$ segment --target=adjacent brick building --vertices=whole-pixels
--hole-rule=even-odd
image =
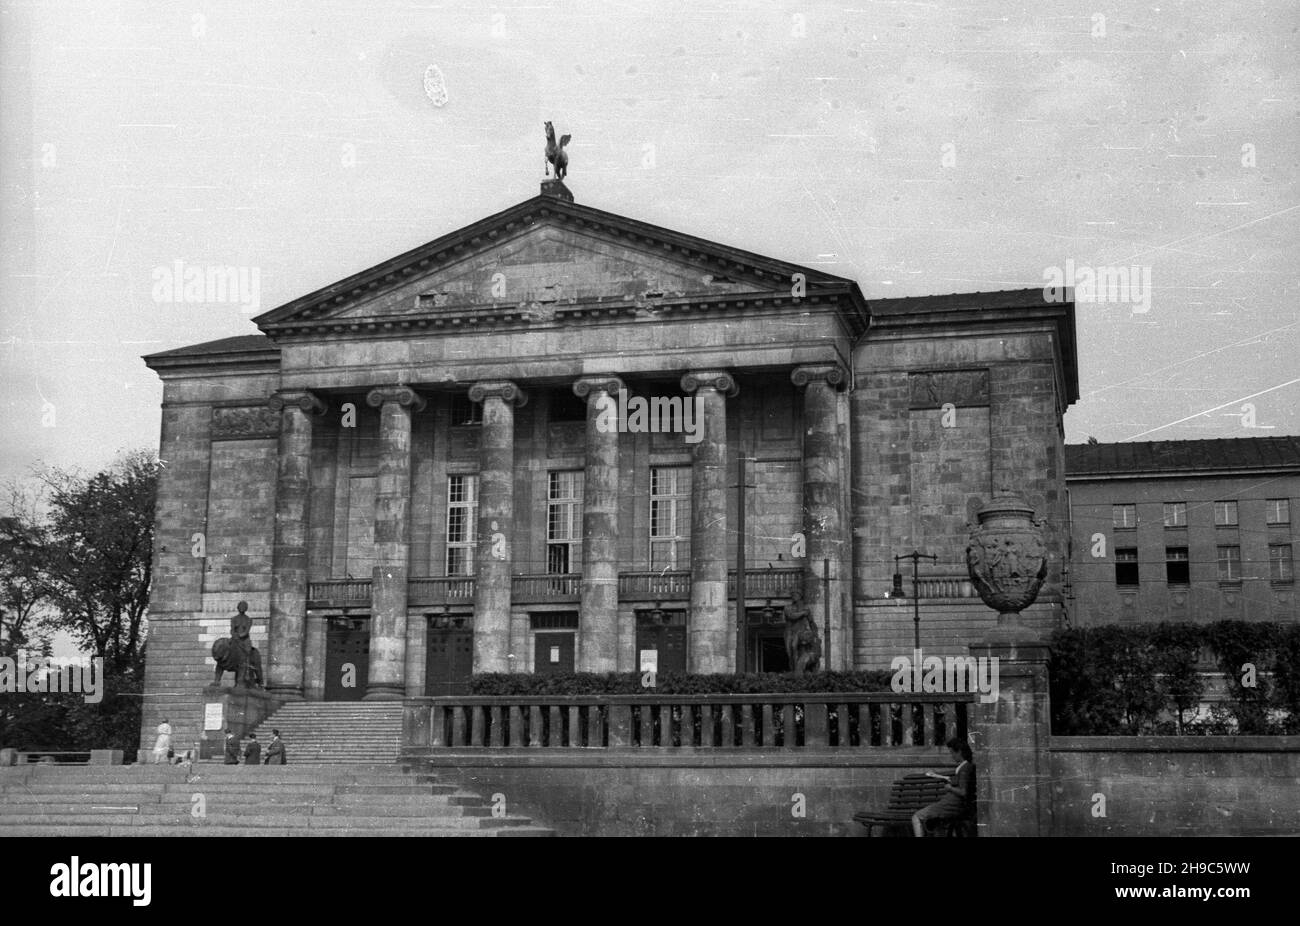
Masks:
[[[272,691],[284,699],[391,699],[462,691],[470,672],[633,671],[653,657],[661,670],[736,671],[737,457],[745,456],[745,669],[785,669],[781,609],[801,587],[822,631],[828,668],[882,668],[912,644],[912,601],[889,598],[895,555],[918,548],[939,558],[922,570],[923,644],[931,652],[959,652],[995,621],[966,581],[964,550],[974,510],[998,489],[1016,489],[1046,518],[1051,559],[1048,581],[1026,620],[1046,630],[1060,622],[1067,532],[1062,415],[1078,394],[1072,303],[1046,303],[1040,290],[868,301],[852,281],[576,204],[562,184],[548,181],[540,195],[258,317],[261,333],[152,354],[145,361],[164,381],[159,502],[144,718],[146,732],[166,713],[183,742],[198,735],[211,641],[225,634],[237,601],[247,600]],[[600,427],[600,408],[624,389],[632,396],[697,401],[702,417],[698,443],[681,433],[621,433]]]
[[[1300,616],[1295,590],[1296,512],[1300,499],[1300,436],[1076,445],[1066,447],[1066,475],[1070,501],[1072,548],[1068,603],[1071,620],[1079,625],[1144,621],[1293,620]]]

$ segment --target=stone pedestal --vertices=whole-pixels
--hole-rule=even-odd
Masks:
[[[696,673],[727,673],[735,670],[735,631],[729,616],[727,588],[727,492],[726,399],[739,393],[734,379],[724,371],[688,372],[681,380],[682,390],[689,395],[694,394],[701,402],[701,440],[692,447],[691,549],[691,585],[688,624],[688,671]]]
[[[509,672],[510,610],[512,589],[514,464],[514,407],[526,402],[526,395],[512,382],[484,382],[472,386],[468,395],[471,401],[483,403],[480,443],[479,504],[478,508],[474,618],[475,623],[473,673]]]
[[[1049,647],[1042,642],[1012,643],[991,641],[969,647],[974,658],[997,658],[998,698],[992,703],[975,702],[971,726],[978,781],[978,824],[981,836],[1047,836],[1052,834],[1052,805],[1049,743],[1051,715],[1048,682]]]
[[[312,418],[324,413],[325,405],[309,391],[285,391],[272,396],[270,407],[281,415],[279,438],[273,536],[268,655],[265,666],[267,686],[284,700],[301,700],[303,696],[303,645],[307,590],[307,537],[310,459],[312,446]]]
[[[200,758],[220,758],[224,753],[225,729],[230,729],[238,739],[242,738],[284,703],[273,694],[262,689],[227,687],[210,685],[203,688],[203,697],[206,715],[206,705],[216,703],[222,704],[222,727],[216,730],[203,730],[200,746]],[[182,750],[174,746],[178,753]]]
[[[618,650],[618,570],[619,434],[617,427],[609,426],[612,417],[607,407],[616,399],[623,384],[616,376],[580,378],[573,386],[576,395],[587,400],[586,455],[583,507],[582,583],[577,662],[577,671],[602,673],[616,671]]]

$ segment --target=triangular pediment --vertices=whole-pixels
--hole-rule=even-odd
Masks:
[[[547,196],[539,196],[264,314],[254,321],[268,334],[303,334],[318,328],[388,327],[389,322],[405,325],[417,319],[457,325],[463,320],[525,323],[553,317],[556,312],[625,307],[654,310],[656,306],[788,293],[797,279],[810,297],[819,292],[861,296],[851,281]]]

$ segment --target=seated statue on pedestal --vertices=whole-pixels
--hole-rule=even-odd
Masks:
[[[235,688],[261,688],[263,683],[262,669],[259,651],[252,645],[251,638],[252,619],[247,615],[247,603],[241,600],[237,606],[237,614],[232,616],[230,624],[231,632],[229,637],[216,640],[212,647],[212,656],[216,663],[214,684],[220,685],[224,672],[229,671],[235,673]]]

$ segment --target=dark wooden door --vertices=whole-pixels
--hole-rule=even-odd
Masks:
[[[651,624],[638,627],[636,636],[637,668],[641,667],[642,652],[648,650],[657,650],[657,673],[686,673],[686,626],[660,625]]]
[[[427,637],[426,681],[425,696],[447,696],[468,694],[472,671],[473,651],[473,630],[430,628]]]
[[[365,694],[368,678],[370,639],[370,629],[369,620],[348,619],[341,621],[331,621],[327,634],[325,701],[359,701]]]
[[[575,663],[575,634],[569,632],[535,633],[534,674],[560,674],[573,672]]]

